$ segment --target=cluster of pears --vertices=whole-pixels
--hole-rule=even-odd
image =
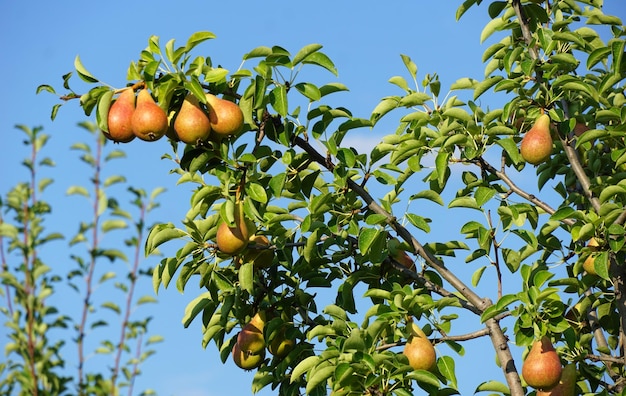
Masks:
[[[296,342],[286,337],[285,327],[281,327],[277,334],[273,338],[271,342],[267,346],[264,336],[264,330],[266,319],[264,312],[257,312],[252,318],[242,329],[237,335],[237,339],[232,350],[232,356],[233,360],[237,366],[245,370],[251,370],[260,366],[265,358],[265,353],[266,349],[274,356],[280,358],[284,358],[293,348]]]
[[[551,121],[548,115],[544,113],[537,118],[530,130],[526,132],[521,142],[520,149],[520,153],[523,159],[530,164],[537,165],[546,161],[549,159],[552,152],[553,141],[551,136],[550,127]]]
[[[421,328],[412,322],[410,324],[410,335],[403,349],[403,354],[408,358],[410,366],[415,370],[423,370],[430,371],[435,370],[437,358],[435,349],[433,345]]]
[[[210,93],[205,93],[206,105],[202,104],[193,93],[188,92],[178,110],[170,113],[170,117],[155,101],[147,89],[140,89],[136,97],[133,89],[129,87],[121,92],[117,99],[110,106],[107,118],[108,126],[108,131],[104,132],[106,137],[116,142],[123,143],[130,142],[136,137],[146,141],[155,141],[167,134],[170,138],[189,144],[197,144],[211,139],[217,141],[240,132],[244,123],[243,112],[237,104],[228,100],[219,98]]]
[[[149,91],[145,89],[141,89],[135,98],[134,89],[128,88],[123,91],[110,107],[107,118],[108,124],[108,131],[104,133],[107,138],[116,142],[125,143],[132,141],[136,137],[146,141],[156,141],[166,134],[168,127],[168,118],[164,110],[156,104]]]
[[[560,359],[551,341],[546,335],[534,341],[532,347],[523,363],[522,370],[522,375],[527,384],[537,390],[537,395],[548,396],[573,396],[575,391],[576,378],[577,376],[575,364],[569,364],[563,367]]]

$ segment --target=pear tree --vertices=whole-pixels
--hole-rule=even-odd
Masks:
[[[196,32],[181,46],[153,35],[127,70],[127,84],[114,89],[101,83],[76,57],[75,74],[90,87],[84,93],[63,95],[64,103],[77,99],[87,115],[94,114],[100,130],[114,134],[111,112],[118,107],[125,110],[140,144],[162,144],[180,183],[193,186],[185,219],[171,219],[152,228],[145,242],[145,254],[173,248],[152,272],[155,293],[172,286],[190,297],[182,323],[202,322],[198,343],[225,362],[232,358],[242,368],[254,370],[253,392],[269,387],[281,395],[456,395],[462,387],[456,364],[471,343],[489,339],[489,350],[469,360],[500,367],[498,378],[486,378],[474,391],[508,395],[548,394],[559,378],[571,394],[619,395],[625,393],[626,307],[625,223],[626,219],[626,101],[623,85],[626,74],[626,31],[620,18],[602,13],[602,0],[466,0],[458,7],[457,19],[474,7],[486,8],[492,20],[477,34],[482,42],[499,37],[483,51],[484,75],[481,79],[465,77],[444,88],[436,75],[419,76],[418,67],[408,55],[399,56],[404,69],[390,79],[390,94],[372,105],[372,114],[356,115],[340,99],[348,87],[338,82],[324,83],[327,74],[337,76],[337,67],[317,43],[294,49],[263,45],[245,52],[242,63],[229,68],[199,49],[198,44],[217,38],[210,32]],[[383,121],[396,127],[368,151],[349,146],[347,137],[375,131]],[[554,378],[544,382],[540,353],[528,353],[537,342],[551,346]],[[435,234],[432,229],[449,218],[462,219],[456,230]],[[139,92],[135,108],[116,106],[130,90]],[[419,364],[427,352],[435,362]],[[302,80],[306,68],[315,79]],[[526,381],[522,369],[535,374]],[[56,91],[47,84],[39,90]]]

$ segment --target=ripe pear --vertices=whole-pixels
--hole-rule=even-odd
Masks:
[[[535,122],[529,131],[525,135],[522,140],[520,148],[520,153],[526,162],[536,165],[546,161],[551,155],[553,142],[550,132],[550,117],[546,114],[542,114]]]
[[[216,238],[216,243],[219,250],[223,253],[229,255],[235,255],[240,253],[248,245],[250,234],[243,212],[243,206],[236,204],[234,216],[234,225],[230,226],[227,222],[222,222],[218,227]]]
[[[522,371],[522,375],[527,384],[538,390],[548,390],[557,385],[561,377],[562,369],[561,361],[550,340],[547,336],[543,336],[540,340],[536,340],[533,344],[530,351],[523,362]]]
[[[233,360],[237,366],[245,370],[251,370],[256,368],[261,365],[265,357],[265,352],[264,348],[259,354],[253,354],[247,351],[241,349],[236,342],[232,350],[232,354]]]
[[[419,326],[411,323],[412,333],[404,347],[403,354],[408,358],[410,366],[415,370],[423,370],[432,371],[436,366],[436,352],[431,342],[426,336]]]
[[[243,113],[239,106],[233,102],[219,98],[212,94],[206,92],[206,98],[208,106],[209,119],[211,124],[212,134],[218,139],[239,133],[243,127],[244,121]]]
[[[270,248],[270,240],[264,235],[252,235],[249,240],[253,245],[248,245],[247,250],[243,254],[243,258],[244,262],[252,262],[255,269],[268,268],[272,264],[274,256],[274,251]]]
[[[135,109],[135,95],[133,89],[130,88],[123,91],[110,107],[107,117],[108,127],[108,132],[105,132],[105,136],[114,142],[125,143],[132,141],[135,137],[132,127],[131,119]]]
[[[576,366],[573,362],[564,366],[562,370],[561,377],[558,384],[553,388],[547,391],[539,390],[536,392],[536,396],[575,396],[575,392],[577,375]]]
[[[168,117],[164,110],[156,104],[148,90],[143,89],[138,92],[136,107],[131,120],[134,134],[139,138],[146,141],[155,141],[164,136],[168,129]]]
[[[252,354],[259,354],[266,346],[263,333],[262,327],[258,328],[254,323],[250,322],[244,326],[237,336],[237,343],[241,350],[246,351]]]
[[[191,92],[187,94],[184,100],[174,122],[174,129],[178,138],[185,143],[190,144],[196,144],[200,141],[204,141],[208,138],[211,131],[211,126],[208,115],[201,107],[197,98]]]

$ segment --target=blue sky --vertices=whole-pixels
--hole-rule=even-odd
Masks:
[[[87,204],[76,197],[67,197],[64,192],[73,184],[86,185],[88,174],[78,160],[78,153],[68,150],[71,144],[89,137],[75,125],[86,118],[77,103],[71,102],[62,107],[54,123],[49,117],[51,107],[59,102],[53,94],[34,95],[39,84],[51,84],[61,92],[61,75],[73,70],[74,56],[79,55],[88,70],[103,81],[118,87],[125,85],[126,70],[130,61],[136,59],[151,35],[159,35],[163,44],[173,37],[181,45],[193,32],[207,30],[216,34],[218,38],[198,46],[198,52],[207,55],[227,69],[234,70],[240,65],[242,55],[260,45],[279,45],[294,53],[305,44],[320,43],[340,71],[338,79],[328,73],[324,82],[339,81],[351,90],[336,97],[356,115],[366,118],[383,96],[401,93],[386,81],[394,75],[406,75],[399,54],[409,55],[419,67],[419,80],[427,73],[438,73],[442,82],[442,91],[460,77],[482,78],[483,73],[482,54],[488,45],[479,43],[480,32],[488,19],[486,3],[469,11],[458,23],[455,19],[455,10],[462,1],[395,1],[384,3],[371,1],[349,2],[321,0],[314,2],[263,1],[214,2],[198,1],[168,2],[159,0],[150,2],[113,1],[88,3],[72,0],[61,2],[28,2],[4,1],[0,3],[0,49],[3,55],[3,93],[0,97],[0,130],[5,150],[0,158],[0,193],[3,197],[9,188],[28,177],[25,170],[17,165],[27,154],[21,133],[13,125],[41,126],[52,138],[43,153],[58,162],[55,171],[43,170],[42,175],[56,179],[44,196],[55,209],[47,223],[49,229],[70,234],[88,210]],[[203,351],[198,323],[185,330],[180,323],[185,306],[198,292],[191,287],[182,296],[173,287],[159,293],[159,305],[140,312],[155,315],[152,331],[165,337],[166,341],[143,367],[144,374],[136,382],[136,389],[153,388],[161,395],[217,396],[250,394],[252,374],[242,372],[229,361],[223,366],[213,344]],[[159,158],[170,146],[163,140],[152,144],[136,141],[125,146],[128,158],[106,169],[110,174],[123,173],[132,184],[150,191],[159,185],[168,189],[160,198],[161,206],[148,220],[179,223],[187,209],[191,187],[176,184],[176,176],[168,174],[172,164]],[[493,351],[486,342],[466,343],[467,355],[459,359],[457,373],[463,394],[471,394],[480,382],[490,379],[504,380],[501,373],[493,364]],[[374,130],[359,130],[348,138],[354,146],[374,144],[382,135],[393,132],[395,126],[393,122],[379,124]],[[626,5],[622,0],[607,0],[606,12],[626,18]],[[59,303],[77,310],[71,293],[66,292]],[[65,242],[57,242],[48,257],[65,252]],[[435,227],[431,237],[434,241],[447,227]],[[151,285],[146,280],[140,293],[151,294]],[[143,266],[155,266],[159,259],[147,258]],[[86,88],[75,78],[76,91]],[[5,328],[0,328],[0,337],[4,337]],[[274,394],[266,389],[260,395]],[[71,363],[74,355],[65,357]]]

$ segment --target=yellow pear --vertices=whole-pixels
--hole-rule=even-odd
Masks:
[[[156,104],[148,90],[143,89],[138,92],[136,107],[131,120],[133,132],[139,138],[146,141],[155,141],[164,136],[168,129],[168,117],[164,110]]]
[[[536,396],[575,396],[575,392],[577,375],[576,367],[575,363],[570,363],[563,367],[560,380],[558,384],[553,388],[547,391],[539,390],[536,392]]]
[[[211,125],[208,117],[205,111],[201,107],[197,98],[190,92],[186,96],[176,117],[174,123],[174,129],[178,138],[185,143],[190,144],[196,144],[201,141],[204,141],[208,138],[211,131]]]
[[[583,263],[583,269],[589,274],[593,275],[597,275],[597,272],[594,265],[596,253],[592,252],[587,257]],[[594,238],[592,237],[589,241],[587,245],[587,246],[592,248],[593,251],[594,249],[593,248],[597,248],[599,246],[598,241]]]
[[[403,354],[408,358],[410,366],[415,370],[423,370],[432,371],[436,366],[436,352],[431,342],[426,336],[419,326],[411,323],[411,334],[407,342],[404,347]]]
[[[523,137],[520,148],[520,153],[526,162],[536,165],[546,161],[551,155],[553,142],[550,131],[550,117],[546,114],[540,115],[531,128]]]
[[[129,88],[130,89],[125,89],[113,103],[109,109],[107,117],[108,131],[104,133],[107,138],[115,142],[124,143],[132,141],[135,137],[132,127],[132,118],[135,108],[135,95],[133,89]]]
[[[223,99],[221,99],[210,93],[206,93],[206,98],[208,106],[209,119],[211,124],[212,134],[216,138],[221,138],[236,134],[240,132],[243,126],[244,122],[243,112],[236,103]]]
[[[533,344],[530,351],[523,362],[522,371],[522,375],[527,384],[538,390],[548,390],[557,385],[561,377],[562,367],[560,359],[550,340],[547,336],[543,336],[540,340],[536,340]]]
[[[239,203],[235,204],[234,219],[234,223],[231,227],[227,222],[222,222],[218,227],[216,238],[216,243],[219,250],[223,253],[229,255],[236,255],[243,251],[247,246],[249,242],[250,234],[243,212],[243,206]]]
[[[265,351],[264,349],[258,354],[253,354],[247,351],[241,349],[236,342],[232,350],[232,354],[233,360],[237,366],[245,370],[251,370],[260,366],[264,359],[265,355]]]

